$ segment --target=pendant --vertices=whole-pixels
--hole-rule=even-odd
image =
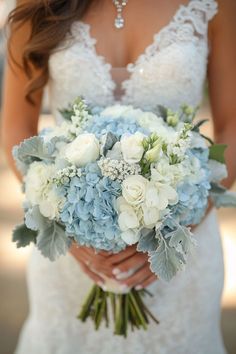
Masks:
[[[117,29],[122,29],[124,26],[124,22],[125,24],[124,18],[118,15],[115,20],[114,24]]]

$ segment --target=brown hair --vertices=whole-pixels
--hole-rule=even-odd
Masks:
[[[94,0],[28,0],[28,1],[20,4],[9,14],[8,23],[11,29],[14,28],[11,32],[8,47],[11,59],[17,64],[11,53],[11,41],[15,31],[26,23],[30,23],[30,35],[28,41],[23,49],[22,60],[23,69],[29,78],[29,82],[26,88],[26,99],[33,104],[32,94],[36,91],[44,87],[48,79],[48,60],[51,52],[65,36],[70,29],[72,22],[82,17],[86,12]],[[32,66],[37,69],[40,69],[40,75],[37,77],[33,77],[32,72]]]

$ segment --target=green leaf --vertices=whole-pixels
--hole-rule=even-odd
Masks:
[[[199,132],[200,127],[205,124],[205,123],[209,121],[208,119],[203,119],[205,120],[201,120],[194,125],[192,129],[192,131]]]
[[[156,238],[156,233],[154,229],[150,230],[151,229],[145,229],[145,228],[141,230],[140,234],[141,234],[137,247],[137,251],[142,252],[151,252],[156,250],[158,246],[159,242],[159,240],[160,239]]]
[[[36,243],[37,232],[30,229],[24,224],[23,224],[16,226],[17,227],[13,230],[13,234],[12,241],[17,243],[16,244],[17,248],[19,248],[24,247],[28,245],[32,242]]]
[[[69,245],[69,240],[65,233],[65,231],[63,227],[55,221],[51,221],[45,218],[43,227],[39,229],[37,240],[37,246],[43,255],[48,258],[52,261],[56,260],[60,255],[65,255],[68,249]]]
[[[165,106],[161,105],[156,105],[158,106],[154,109],[154,113],[163,118],[164,120],[165,122],[166,120],[168,115],[167,111],[168,113],[168,109]]]
[[[74,111],[72,106],[71,104],[68,108],[64,109],[59,109],[59,112],[65,120],[71,121],[71,117],[74,115]]]
[[[225,163],[224,153],[226,148],[227,148],[227,145],[223,144],[215,144],[209,147],[209,159],[215,160],[221,163]]]
[[[12,152],[14,158],[16,162],[17,166],[24,175],[26,173],[28,169],[30,164],[35,161],[48,160],[53,160],[52,154],[55,147],[55,144],[50,143],[46,144],[44,141],[43,137],[37,136],[35,136],[28,139],[26,139],[17,146],[14,146]]]
[[[186,257],[180,252],[179,252],[174,248],[169,246],[167,241],[162,237],[160,241],[159,246],[155,252],[152,252],[149,259],[150,263],[150,267],[152,271],[160,278],[165,281],[169,281],[176,275],[178,271],[183,269],[183,267],[186,262]]]

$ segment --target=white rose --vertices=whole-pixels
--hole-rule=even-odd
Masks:
[[[40,203],[43,198],[44,200],[46,193],[47,195],[48,189],[49,181],[51,178],[55,173],[55,166],[53,165],[47,165],[41,162],[33,162],[30,166],[30,167],[27,174],[24,179],[25,183],[25,191],[26,199],[33,205],[39,204]]]
[[[130,135],[123,135],[120,142],[121,144],[121,149],[123,156],[124,160],[128,163],[132,164],[137,163],[141,160],[142,156],[143,156],[144,150],[142,143],[144,138],[144,135],[139,132],[134,133],[136,134]]]
[[[153,207],[148,207],[145,205],[142,206],[143,214],[143,219],[144,225],[148,228],[152,228],[156,225],[159,220],[160,214],[159,216],[159,211],[157,208]]]
[[[78,167],[83,166],[91,162],[93,162],[97,160],[99,156],[99,142],[95,136],[94,134],[86,133],[79,135],[74,141],[67,145],[65,152],[65,156],[68,161],[74,164]]]
[[[126,231],[121,233],[121,237],[126,244],[131,245],[137,243],[139,241],[140,235],[139,230],[132,230],[130,229]]]
[[[145,200],[146,188],[148,181],[147,179],[140,175],[133,175],[129,176],[123,181],[122,186],[122,194],[126,201],[131,205],[138,205],[142,203]]]

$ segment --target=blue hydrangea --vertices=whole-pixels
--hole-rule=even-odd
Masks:
[[[77,176],[72,178],[68,186],[65,186],[64,193],[67,199],[67,201],[60,215],[61,221],[65,224],[67,233],[75,238],[79,244],[109,251],[117,252],[125,248],[125,244],[121,238],[118,223],[118,216],[114,206],[114,201],[121,193],[121,186],[119,182],[113,181],[107,177],[103,177],[97,163],[91,163],[82,169],[82,176],[78,178]]]
[[[141,128],[133,118],[128,119],[122,118],[116,119],[108,117],[98,116],[86,127],[86,131],[95,134],[97,138],[101,138],[100,137],[108,132],[110,132],[114,134],[119,138],[122,134],[127,133],[133,134],[138,131],[144,133],[148,133],[142,128]]]
[[[188,180],[188,182],[184,182],[178,186],[177,190],[179,198],[179,202],[174,206],[172,208],[172,213],[173,217],[178,219],[182,225],[187,225],[196,224],[200,223],[205,214],[208,204],[209,191],[211,187],[209,181],[209,177],[208,158],[209,154],[208,149],[193,149],[188,152],[189,157],[194,156],[200,161],[201,167],[204,171],[202,180],[197,182],[196,184]]]

